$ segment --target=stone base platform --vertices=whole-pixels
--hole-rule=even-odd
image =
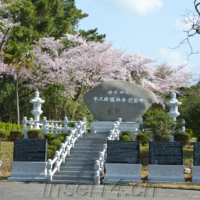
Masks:
[[[192,166],[193,175],[192,179],[192,183],[200,183],[200,166]]]
[[[130,164],[112,163],[106,163],[105,165],[106,173],[104,178],[102,182],[105,183],[123,183],[138,182],[142,182],[141,178],[141,174],[140,173],[142,165],[140,164]]]
[[[8,179],[8,181],[31,181],[44,182],[46,181],[47,171],[47,167],[46,169],[47,163],[48,162],[28,162],[18,161],[14,161],[10,164],[12,165],[12,170],[11,175]]]
[[[169,183],[176,182],[183,183],[185,182],[184,173],[184,165],[157,165],[149,164],[148,167],[149,173],[148,178],[148,182],[161,183]]]

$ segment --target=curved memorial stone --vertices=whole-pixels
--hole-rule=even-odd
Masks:
[[[124,121],[132,122],[137,120],[141,117],[156,100],[156,95],[151,91],[133,83],[128,82],[124,81],[114,80],[110,80],[112,81],[107,81],[100,84],[95,87],[84,95],[83,99],[88,108],[92,113],[97,120],[102,121],[117,121],[119,117]]]

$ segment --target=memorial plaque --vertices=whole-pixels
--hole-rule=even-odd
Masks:
[[[107,163],[120,163],[135,164],[139,164],[139,160],[140,144],[138,141],[109,141],[111,140],[107,141]]]
[[[194,153],[193,164],[195,166],[200,166],[200,142],[195,142],[194,144],[194,148],[193,155]]]
[[[14,156],[13,161],[30,161],[39,162],[43,162],[47,161],[47,140],[45,139],[15,139],[14,142]]]
[[[149,142],[149,164],[168,165],[182,165],[183,163],[183,151],[182,142]]]

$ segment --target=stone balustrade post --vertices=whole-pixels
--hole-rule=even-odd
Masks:
[[[46,133],[46,128],[47,122],[46,117],[43,117],[42,124],[43,124],[42,133],[42,139],[44,139],[44,133]]]
[[[64,133],[68,133],[68,127],[67,129],[68,123],[68,118],[66,116],[63,121],[64,127],[63,133],[64,131]]]
[[[27,126],[27,118],[25,117],[24,116],[22,122],[23,126],[22,130],[24,133],[24,138],[27,139],[28,138],[27,133],[26,124]]]
[[[48,159],[47,164],[47,180],[52,180],[52,174],[51,176],[52,172],[52,160],[50,159]]]
[[[54,123],[51,123],[51,133],[53,133],[55,137],[56,135],[54,132]]]
[[[56,156],[57,158],[57,159],[55,163],[55,167],[58,167],[58,171],[60,171],[59,163],[60,159],[60,155],[58,151],[55,151],[54,159]]]
[[[61,158],[63,161],[61,162],[65,163],[65,153],[63,152],[62,151]]]
[[[84,123],[83,130],[84,128],[84,133],[86,133],[86,118],[84,116],[82,120]]]
[[[58,123],[55,123],[55,133],[57,137],[58,131]]]
[[[100,165],[99,160],[95,160],[94,171],[95,169],[94,181],[94,185],[99,185],[100,183],[100,172],[99,174],[100,169]]]
[[[100,161],[99,159],[100,163],[101,175],[103,175],[104,169],[103,165],[104,163],[104,154],[105,153],[101,152],[99,154]]]
[[[185,121],[186,120],[182,119],[182,127],[181,132],[185,132]]]
[[[65,152],[65,148],[64,143],[61,143],[60,148],[59,146],[59,150],[63,150],[61,151]]]
[[[33,129],[33,123],[34,125],[33,121],[33,118],[30,118],[29,123],[29,129]]]

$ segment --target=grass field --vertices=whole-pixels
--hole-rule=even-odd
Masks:
[[[11,163],[13,160],[14,142],[12,141],[2,141],[1,143],[0,160],[2,161],[2,165],[0,168],[1,173],[1,177],[0,181],[7,181],[7,179],[10,175],[12,170]],[[148,174],[148,167],[147,167],[149,160],[149,145],[144,145],[146,146],[140,146],[140,162],[142,165],[141,174],[142,180],[147,180]],[[158,183],[160,184],[155,184],[151,183],[150,185],[152,186],[163,187],[187,188],[193,188],[200,189],[200,184],[194,184],[190,183],[192,176],[192,174],[184,174],[186,182],[187,183],[178,183],[164,184]],[[193,146],[187,145],[189,146],[184,147],[183,150],[183,165],[187,167],[187,168],[191,168],[193,165]],[[138,186],[146,186],[146,183],[139,183]],[[193,137],[191,141],[195,141],[195,137],[194,139]],[[134,183],[130,183],[130,185],[132,184],[136,184]]]

